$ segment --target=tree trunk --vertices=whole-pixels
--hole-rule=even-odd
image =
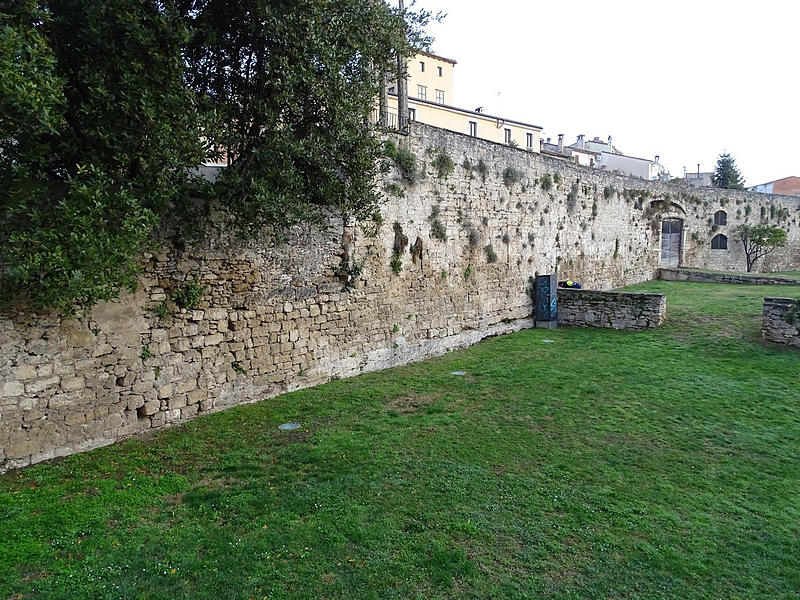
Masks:
[[[388,124],[388,111],[387,88],[387,76],[385,72],[382,72],[380,76],[380,81],[379,110],[379,124],[381,128],[386,128]]]
[[[408,119],[409,115],[408,104],[408,98],[407,75],[406,71],[407,67],[405,56],[399,51],[397,56],[398,78],[397,85],[398,99],[398,126],[400,131],[406,131],[408,126]],[[404,0],[399,0],[399,9],[402,15],[405,9]]]

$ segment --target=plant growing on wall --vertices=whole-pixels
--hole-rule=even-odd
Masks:
[[[384,144],[384,155],[392,159],[397,167],[402,179],[408,183],[414,183],[417,177],[418,169],[416,155],[409,149],[403,146],[396,146],[391,140],[387,140]]]
[[[395,251],[393,251],[391,256],[390,263],[390,267],[392,271],[395,275],[399,275],[402,270],[402,259],[401,255]]]
[[[343,284],[343,292],[352,289],[363,271],[363,265],[353,260],[344,259],[337,265],[331,266],[334,276],[338,278]]]
[[[486,257],[488,263],[493,263],[497,261],[498,257],[496,252],[491,244],[488,244],[484,249]]]
[[[436,169],[438,178],[447,178],[453,173],[455,166],[454,162],[444,150],[439,150],[432,162],[432,166]]]
[[[483,182],[485,182],[488,174],[488,167],[483,158],[480,158],[475,168],[475,169],[481,176]]]
[[[752,225],[753,226],[743,224],[736,227],[733,232],[736,239],[743,244],[745,255],[747,272],[751,272],[754,263],[760,258],[769,254],[778,248],[786,245],[787,239],[787,232],[779,227],[764,224]]]
[[[469,158],[465,157],[462,163],[462,167],[467,173],[470,180],[473,179],[473,175],[474,167],[472,163]]]
[[[503,175],[503,181],[505,186],[510,190],[513,186],[521,181],[523,176],[521,171],[513,167],[508,167],[504,168]]]
[[[543,175],[540,181],[541,188],[545,191],[552,189],[553,184],[553,180],[550,174],[546,173],[547,174]]]
[[[174,292],[173,291],[172,297],[175,302],[180,308],[191,309],[196,308],[205,293],[205,288],[195,281],[188,281]]]
[[[579,186],[578,182],[574,182],[567,196],[567,209],[570,213],[574,210],[577,203],[579,192]]]
[[[438,219],[434,219],[431,224],[431,237],[432,237],[441,241],[446,241],[447,238],[446,229],[443,223]]]

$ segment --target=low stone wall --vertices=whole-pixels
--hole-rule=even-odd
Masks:
[[[666,319],[666,297],[662,294],[609,292],[568,289],[560,288],[558,292],[558,321],[559,325],[638,330],[654,328],[663,324]]]
[[[762,338],[768,341],[800,348],[800,300],[788,298],[765,298],[763,307]]]
[[[750,285],[800,285],[800,280],[760,275],[732,274],[733,273],[713,273],[682,269],[673,269],[661,268],[659,271],[659,279],[667,281],[683,281],[703,283],[741,284]]]

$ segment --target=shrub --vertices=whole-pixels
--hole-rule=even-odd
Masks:
[[[553,184],[553,180],[550,174],[545,174],[541,179],[540,183],[541,187],[544,191],[548,191],[552,188]]]
[[[484,249],[488,263],[493,263],[497,261],[498,257],[492,245],[488,244]]]

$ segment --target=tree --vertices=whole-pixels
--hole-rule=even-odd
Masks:
[[[278,235],[297,223],[321,222],[331,209],[340,212],[345,220],[366,219],[375,213],[380,197],[373,181],[381,148],[368,123],[383,73],[392,72],[396,55],[408,55],[425,40],[422,30],[428,13],[401,13],[379,0],[315,0],[303,3],[268,0],[23,0],[3,3],[0,12],[0,270],[0,302],[27,295],[36,306],[56,306],[68,311],[76,304],[87,306],[135,285],[139,254],[165,224],[184,237],[213,206],[225,212],[240,235],[253,237],[266,227]],[[192,175],[195,167],[224,148],[231,164],[211,186]]]
[[[205,157],[195,100],[185,86],[181,51],[188,32],[176,12],[148,0],[51,0],[47,2],[27,1],[3,4],[5,13],[0,16],[0,87],[0,248],[0,301],[26,294],[36,306],[57,306],[69,312],[75,302],[86,305],[115,296],[121,287],[135,286],[138,255],[162,216],[175,214],[175,208],[188,193],[189,171]]]
[[[410,56],[413,42],[422,40],[420,27],[412,26],[409,38],[405,19],[382,0],[317,0],[313,2],[194,0],[178,0],[178,6],[193,34],[186,46],[187,83],[201,103],[218,118],[215,128],[206,133],[216,147],[226,149],[230,163],[214,184],[213,197],[229,213],[237,233],[250,237],[266,226],[278,234],[301,222],[322,221],[328,208],[341,212],[345,219],[367,220],[376,212],[380,198],[374,183],[381,145],[368,122],[383,82],[382,74],[394,71],[393,55]],[[424,13],[409,16],[420,26],[427,18]]]
[[[713,187],[728,189],[744,189],[744,184],[745,180],[735,163],[734,158],[728,153],[722,153],[718,158],[716,167],[712,179]]]
[[[779,227],[764,224],[750,225],[738,225],[734,230],[734,234],[737,240],[743,243],[746,258],[747,272],[751,272],[754,263],[760,258],[785,245],[787,240],[787,232]]]

